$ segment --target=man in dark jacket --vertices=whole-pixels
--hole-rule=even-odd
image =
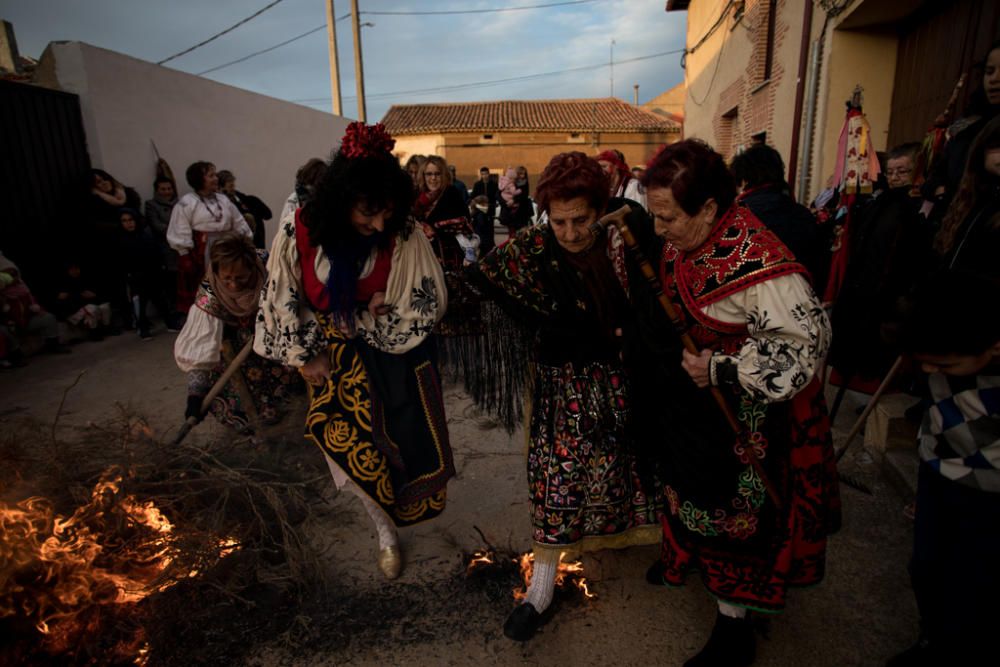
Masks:
[[[496,181],[491,178],[490,171],[487,166],[482,166],[479,171],[479,180],[474,184],[472,192],[472,198],[482,195],[487,197],[488,203],[488,214],[494,217],[498,195],[498,185]]]
[[[741,191],[738,201],[745,206],[790,249],[795,256],[810,272],[813,289],[821,294],[826,281],[830,260],[830,244],[810,210],[794,200],[784,179],[784,163],[778,151],[765,144],[756,144],[734,157],[730,168]]]

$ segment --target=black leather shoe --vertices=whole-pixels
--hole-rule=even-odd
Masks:
[[[503,630],[506,637],[516,641],[526,641],[532,638],[542,623],[542,615],[529,603],[522,603],[512,611],[505,622]]]
[[[699,653],[684,663],[684,667],[746,667],[755,661],[756,643],[752,623],[749,617],[741,618],[732,618],[718,613],[714,627],[707,644]]]

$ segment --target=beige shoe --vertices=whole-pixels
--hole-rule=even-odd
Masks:
[[[394,579],[398,578],[402,570],[403,562],[401,551],[398,545],[394,545],[382,549],[378,554],[377,563],[379,568],[388,579]]]

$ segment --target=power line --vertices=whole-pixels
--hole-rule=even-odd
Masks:
[[[545,4],[502,8],[467,10],[411,11],[361,11],[358,15],[442,15],[496,13],[555,7],[589,3],[597,0],[572,0]],[[252,53],[245,56],[197,73],[200,76],[242,62],[284,46],[326,28],[325,23],[290,39]],[[225,31],[185,51],[157,63],[162,64],[172,59],[189,52],[203,45],[240,25],[236,24]],[[270,5],[261,10],[256,15],[261,13],[282,0],[277,0]],[[338,22],[350,17],[349,13],[336,18]],[[240,23],[244,23],[254,17],[252,15]]]
[[[448,15],[496,13],[537,9],[583,4],[597,1],[595,0],[569,0],[571,1],[556,2],[544,4],[502,8],[484,9],[456,10],[401,11],[363,11],[359,14],[366,15],[383,15],[387,16],[396,15],[400,16],[419,15]]]
[[[448,86],[368,94],[367,99],[390,97],[401,95],[416,95],[440,93],[469,88],[482,87],[529,80],[574,72],[594,70],[608,67],[608,62],[598,64],[574,67],[561,70],[531,74],[486,81],[465,83]],[[662,52],[616,61],[617,65],[625,64],[655,58],[682,53],[685,49],[677,49],[669,51]],[[329,100],[326,96],[322,98],[307,98],[291,100],[296,103],[317,103]]]
[[[234,30],[244,24],[252,20],[266,11],[283,1],[284,0],[274,0],[267,5],[253,14],[245,18],[226,29],[187,49],[177,53],[155,63],[161,65],[197,49]]]

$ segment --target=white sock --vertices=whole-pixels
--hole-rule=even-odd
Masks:
[[[525,602],[531,603],[537,612],[542,613],[551,603],[553,597],[555,580],[561,555],[558,551],[546,550],[535,550],[532,577],[526,595]]]
[[[741,619],[746,617],[746,609],[719,600],[718,603],[719,612],[723,615],[732,618]]]
[[[356,483],[333,462],[329,455],[324,456],[338,490],[347,490],[360,499],[367,513],[375,524],[379,541],[379,550],[398,545],[398,537],[395,526],[391,520],[378,504],[373,501]]]
[[[394,524],[381,507],[370,498],[355,485],[352,485],[362,503],[375,525],[377,532],[380,550],[393,546],[398,545],[398,535]]]

